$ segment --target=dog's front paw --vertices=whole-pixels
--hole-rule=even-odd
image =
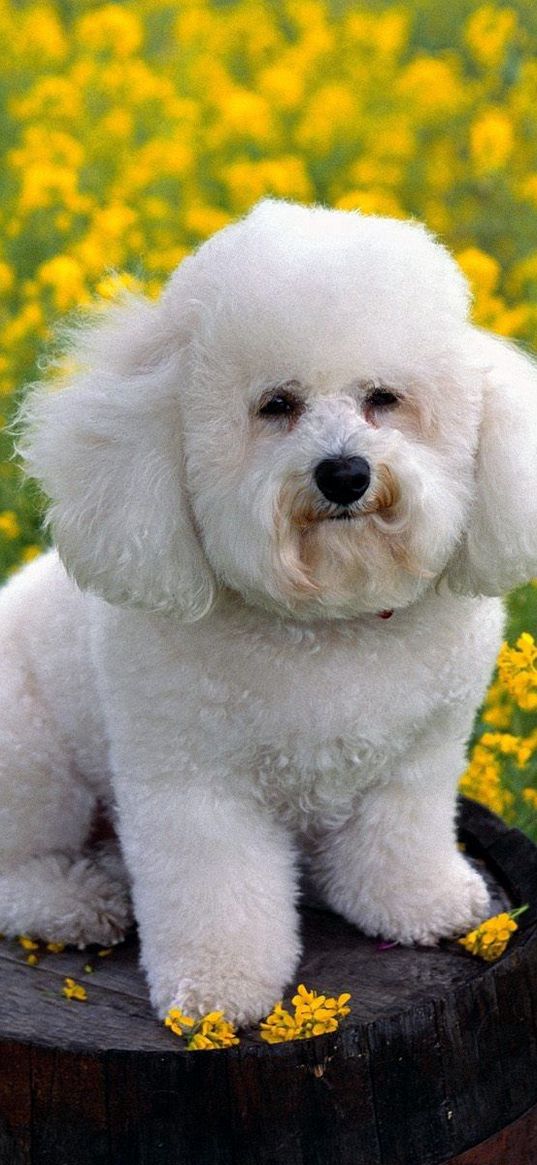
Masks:
[[[195,983],[185,979],[178,984],[173,994],[159,1000],[153,996],[153,1001],[160,1018],[164,1018],[170,1008],[178,1008],[186,1015],[196,1019],[212,1011],[223,1011],[225,1017],[240,1028],[257,1022],[270,1012],[275,1004],[282,996],[285,984],[260,981],[238,974],[230,974],[217,982],[205,983],[199,978]]]
[[[451,870],[447,872],[441,885],[431,886],[430,895],[424,905],[422,917],[404,919],[401,926],[402,933],[399,942],[413,942],[428,946],[436,945],[440,939],[460,936],[472,929],[485,919],[490,911],[490,900],[488,890],[482,876],[462,857]]]
[[[81,859],[78,863],[74,863],[70,871],[69,882],[74,891],[69,911],[65,915],[64,929],[61,934],[59,928],[55,927],[55,933],[65,941],[82,949],[88,945],[97,944],[107,947],[122,941],[133,920],[132,906],[126,885],[122,879],[113,877],[105,865],[93,864],[90,860]]]
[[[153,966],[148,975],[152,1004],[160,1017],[164,1018],[171,1007],[179,1008],[185,1015],[198,1019],[212,1011],[222,1011],[226,1019],[240,1027],[257,1022],[271,1011],[275,1003],[282,998],[286,985],[292,981],[300,951],[297,935],[287,935],[287,940],[273,947],[263,946],[264,958],[260,958],[259,945],[248,944],[248,950],[219,951],[216,958],[196,948],[190,950],[190,958],[186,958],[187,950],[183,950],[181,960],[175,964]]]
[[[71,857],[61,853],[52,853],[30,859],[13,872],[0,878],[0,928],[8,934],[28,933],[44,941],[53,940],[83,948],[91,943],[107,947],[122,940],[133,919],[132,910],[124,869],[119,861],[103,851],[90,856]]]
[[[381,935],[383,939],[409,945],[415,943],[426,946],[436,945],[440,939],[463,935],[483,921],[490,911],[489,893],[482,876],[458,853],[448,866],[417,881],[407,876],[380,901],[375,896],[367,897],[361,902],[353,920],[369,935]]]

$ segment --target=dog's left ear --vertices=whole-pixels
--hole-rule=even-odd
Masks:
[[[537,365],[510,342],[473,328],[477,374],[483,377],[483,408],[475,468],[475,492],[464,537],[444,575],[452,588],[457,593],[499,595],[537,575]]]
[[[188,622],[199,618],[211,607],[216,584],[195,525],[186,481],[182,410],[186,375],[182,353],[189,338],[184,319],[189,307],[184,296],[175,295],[175,314],[163,304],[133,297],[90,318],[87,325],[76,328],[68,339],[68,362],[73,365],[65,387],[55,390],[53,381],[35,386],[27,397],[19,416],[23,430],[19,446],[27,468],[51,500],[47,516],[62,561],[81,587],[119,605],[174,612]]]

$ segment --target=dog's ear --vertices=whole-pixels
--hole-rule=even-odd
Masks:
[[[537,574],[537,365],[510,342],[473,329],[477,373],[483,380],[483,407],[478,446],[475,457],[475,492],[464,537],[445,574],[451,587],[457,593],[499,595],[519,584],[528,581]]]
[[[185,620],[196,620],[207,611],[213,599],[214,579],[195,528],[186,489],[181,432],[181,348],[186,342],[176,318],[160,304],[130,296],[120,304],[95,314],[88,324],[74,329],[66,354],[75,368],[66,386],[59,389],[46,382],[31,389],[21,411],[22,439],[18,442],[29,474],[36,478],[51,501],[47,518],[64,564],[80,586],[118,604],[179,612]]]

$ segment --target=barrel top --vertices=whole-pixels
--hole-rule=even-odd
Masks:
[[[0,943],[0,1040],[98,1054],[110,1050],[184,1054],[182,1043],[157,1021],[149,1003],[146,984],[138,963],[138,940],[135,933],[104,956],[95,948],[50,953],[40,944],[37,966],[27,965],[27,952],[14,939]],[[446,942],[435,948],[380,948],[379,944],[325,909],[305,906],[301,910],[304,951],[295,985],[303,981],[308,988],[329,994],[352,993],[352,1011],[344,1026],[350,1032],[411,1012],[415,1023],[421,1011],[427,1012],[430,1004],[495,974],[496,964],[488,964],[467,954],[456,942]],[[521,919],[520,929],[500,963],[517,960],[519,951],[529,942],[537,942],[537,850],[528,839],[473,802],[462,801],[459,834],[471,859],[479,863],[490,885],[493,901],[492,914],[530,900],[531,908]],[[266,1047],[254,1029],[241,1034],[241,1052],[258,1054],[285,1050]],[[62,990],[66,976],[85,986],[88,998],[82,1002],[64,997]],[[234,1055],[235,1048],[221,1054]],[[92,972],[83,969],[90,963]]]

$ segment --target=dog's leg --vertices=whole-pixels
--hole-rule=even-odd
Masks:
[[[372,787],[362,798],[356,813],[342,829],[326,834],[314,857],[314,875],[328,905],[366,933],[401,942],[433,945],[442,937],[464,933],[486,918],[489,900],[485,882],[464,857],[456,845],[455,804],[457,779],[464,767],[464,749],[460,740],[454,739],[453,727],[445,724],[430,732],[401,764],[400,770]]]
[[[26,933],[35,937],[83,945],[92,942],[108,945],[122,936],[131,919],[125,872],[111,845],[100,846],[91,857],[82,852],[90,829],[96,793],[76,770],[63,740],[27,669],[16,655],[5,650],[2,665],[2,684],[0,688],[0,931],[10,936]]]
[[[240,1023],[256,1020],[270,1010],[293,975],[299,954],[298,919],[294,904],[297,892],[294,848],[290,837],[244,789],[238,789],[236,776],[221,773],[211,782],[182,760],[173,758],[173,772],[146,771],[142,780],[132,763],[124,778],[116,775],[116,793],[122,846],[132,879],[134,904],[142,945],[142,961],[147,974],[152,1001],[161,1017],[172,1004],[196,1017],[212,1009],[223,1009],[228,1017]],[[197,774],[192,781],[183,775],[191,770]]]
[[[60,851],[46,853],[6,867],[5,861],[0,875],[0,930],[9,936],[28,934],[36,939],[59,941],[83,947],[92,942],[105,946],[120,941],[132,919],[126,878],[119,857],[112,856],[109,843],[95,854],[71,856]]]

